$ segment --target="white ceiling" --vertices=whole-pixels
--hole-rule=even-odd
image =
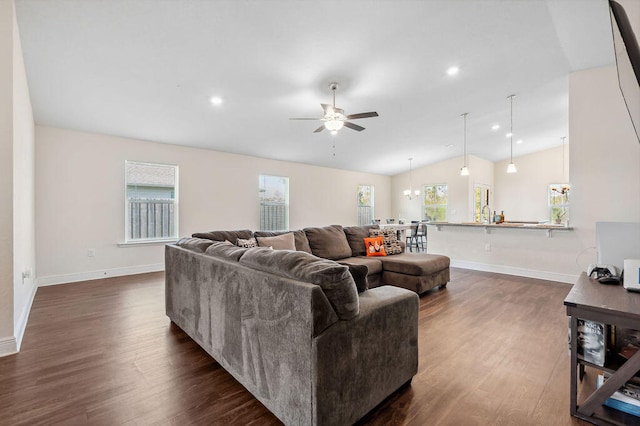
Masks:
[[[413,157],[413,168],[462,155],[463,128],[462,113],[468,112],[467,133],[468,153],[493,161],[509,158],[509,139],[504,136],[509,125],[509,94],[514,94],[514,142],[515,157],[561,144],[561,136],[568,136],[568,75],[571,71],[614,63],[607,2],[603,0],[325,0],[321,1],[301,0],[16,0],[16,10],[36,124],[224,151],[323,166],[392,175],[408,170],[408,157]],[[335,103],[349,114],[376,110],[381,116],[354,121],[367,128],[361,133],[345,128],[336,136],[313,132],[322,122],[288,120],[292,117],[321,117],[320,103],[331,103],[330,82],[340,82]],[[457,76],[449,77],[445,70],[455,64],[461,69]],[[217,94],[225,102],[215,108],[208,99]],[[490,129],[496,122],[503,127],[498,132]]]

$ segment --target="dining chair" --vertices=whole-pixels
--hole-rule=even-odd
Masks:
[[[411,227],[406,237],[406,245],[410,252],[412,252],[414,246],[416,249],[416,251],[420,251],[421,240],[419,240],[420,226],[420,221],[415,221],[411,220]]]

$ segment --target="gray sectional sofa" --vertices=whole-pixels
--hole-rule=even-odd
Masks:
[[[290,234],[253,232],[247,230],[200,233],[165,247],[166,289],[166,312],[169,317],[286,425],[349,425],[357,421],[391,394],[410,381],[417,371],[419,293],[436,286],[445,286],[449,278],[449,259],[443,256],[404,253],[378,258],[365,257],[364,239],[373,227],[343,227],[336,225],[322,228],[307,228]],[[231,242],[246,242],[252,238],[274,247],[243,248]]]
[[[319,257],[336,261],[350,266],[354,272],[354,265],[363,265],[367,267],[366,275],[368,288],[374,288],[381,285],[391,285],[408,289],[421,294],[435,287],[445,287],[450,279],[450,259],[446,256],[423,253],[408,253],[404,251],[404,243],[400,242],[403,249],[402,253],[381,257],[367,257],[364,238],[369,237],[371,230],[380,230],[378,225],[343,227],[338,224],[324,227],[311,227],[301,230],[293,231],[296,250],[313,254]],[[207,239],[215,241],[225,241],[236,242],[237,238],[246,239],[273,236],[284,234],[280,232],[253,231],[248,230],[216,231],[192,234],[193,237]]]

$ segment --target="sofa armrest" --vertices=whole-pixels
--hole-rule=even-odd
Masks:
[[[412,291],[390,286],[382,286],[360,293],[360,314],[352,320],[336,322],[314,340],[314,355],[316,362],[313,373],[316,386],[313,397],[318,424],[351,424],[363,416],[414,376],[418,365],[418,323],[419,297]]]

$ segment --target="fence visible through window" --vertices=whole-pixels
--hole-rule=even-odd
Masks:
[[[287,206],[280,203],[267,203],[261,203],[260,226],[260,230],[273,231],[277,231],[286,230],[287,218]]]
[[[358,225],[361,226],[371,224],[373,219],[372,211],[372,207],[370,206],[358,206]]]
[[[129,201],[129,235],[131,239],[164,239],[173,237],[172,233],[174,225],[173,221],[174,215],[174,205],[173,201],[159,200],[137,200],[133,199]]]

